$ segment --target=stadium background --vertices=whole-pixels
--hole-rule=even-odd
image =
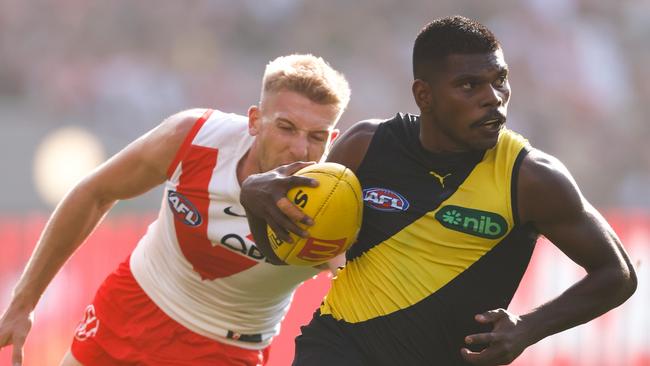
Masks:
[[[457,13],[476,18],[491,27],[502,41],[511,70],[513,94],[509,118],[509,127],[526,135],[534,145],[559,157],[570,168],[584,193],[609,218],[623,240],[638,270],[639,288],[631,300],[596,321],[552,337],[530,347],[514,365],[635,365],[650,365],[650,290],[648,286],[650,253],[650,124],[650,42],[650,0],[610,1],[606,0],[400,1],[376,0],[345,1],[273,0],[152,1],[0,0],[0,308],[7,306],[12,289],[56,199],[83,172],[114,153],[173,112],[197,105],[242,113],[258,99],[260,79],[266,61],[290,52],[310,52],[322,56],[347,75],[353,91],[350,107],[341,120],[343,130],[356,120],[417,111],[410,92],[410,57],[412,42],[420,27],[434,17]],[[119,203],[83,248],[78,251],[48,289],[36,311],[36,322],[27,343],[25,366],[55,365],[68,346],[75,326],[98,284],[129,252],[154,215],[160,202],[160,190],[155,190],[139,198]],[[540,240],[528,272],[510,308],[522,312],[560,293],[584,273],[549,244]],[[327,288],[328,277],[322,275],[302,287],[271,353],[271,366],[287,365],[299,324],[306,322]],[[0,365],[9,364],[10,349],[0,350]]]

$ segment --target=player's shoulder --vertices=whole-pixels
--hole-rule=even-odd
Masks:
[[[162,121],[157,129],[161,135],[167,136],[167,138],[182,138],[188,135],[190,131],[196,122],[210,110],[206,108],[195,108],[191,109],[187,109],[173,114]]]
[[[160,127],[165,133],[171,137],[185,136],[189,134],[195,126],[201,127],[205,126],[209,134],[221,134],[236,133],[246,129],[248,122],[247,117],[233,113],[227,113],[216,109],[202,108],[194,108],[178,112],[168,117],[161,123]]]
[[[367,151],[370,143],[378,127],[385,120],[375,119],[369,119],[358,122],[353,125],[335,141],[327,160],[331,162],[335,162],[346,166],[352,170],[356,171]]]
[[[541,186],[541,188],[550,184],[548,183],[560,183],[571,177],[569,172],[565,165],[556,157],[541,150],[534,148],[530,148],[522,163],[520,171],[520,177],[527,179],[532,184]]]
[[[172,134],[185,135],[192,129],[196,122],[212,110],[205,108],[193,108],[191,109],[187,109],[176,113],[168,117],[161,123],[161,127],[163,128]]]
[[[523,216],[534,222],[536,218],[559,214],[563,210],[568,211],[581,207],[582,196],[576,182],[567,168],[557,157],[532,147],[522,162],[518,175],[518,194],[521,205],[520,210]]]
[[[378,127],[382,122],[385,122],[385,120],[377,119],[366,119],[358,122],[352,125],[341,137],[346,137],[353,140],[357,141],[372,138]]]

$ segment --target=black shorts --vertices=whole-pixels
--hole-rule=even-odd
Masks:
[[[292,366],[323,366],[328,365],[347,366],[372,365],[368,362],[365,362],[350,336],[346,334],[341,323],[330,316],[321,316],[319,311],[317,311],[308,325],[301,327],[301,334],[295,339],[295,356]]]
[[[330,315],[322,315],[317,311],[308,325],[301,327],[301,334],[295,340],[295,355],[293,366],[363,366],[367,365],[378,366],[412,365],[423,366],[437,365],[446,366],[463,366],[470,365],[461,358],[460,349],[465,346],[463,339],[465,335],[486,331],[487,329],[475,329],[465,331],[470,325],[452,317],[442,318],[434,316],[430,313],[426,316],[417,314],[418,310],[426,308],[419,304],[414,307],[358,323],[351,323],[336,320]],[[467,323],[475,323],[471,317]],[[469,348],[478,351],[474,347]]]

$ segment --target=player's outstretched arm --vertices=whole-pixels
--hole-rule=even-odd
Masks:
[[[312,219],[304,214],[299,208],[286,198],[287,192],[292,188],[298,186],[316,186],[317,181],[310,178],[291,175],[309,163],[297,162],[263,173],[252,175],[245,179],[242,185],[240,196],[241,204],[245,209],[251,231],[257,247],[267,258],[272,264],[285,264],[274,253],[268,240],[266,228],[267,223],[281,240],[291,242],[289,232],[306,238],[308,234],[295,223],[313,225]],[[376,126],[374,122],[365,121],[358,123],[337,139],[328,156],[327,161],[340,163],[355,171],[362,160]]]
[[[79,182],[65,197],[59,204],[49,219],[33,252],[14,290],[10,304],[0,319],[0,348],[13,344],[12,365],[22,364],[22,350],[25,339],[31,327],[33,311],[43,292],[64,263],[89,235],[117,200],[129,198],[139,195],[162,183],[166,178],[166,172],[182,142],[194,123],[203,114],[202,110],[190,110],[172,116],[155,128],[129,145]]]
[[[554,299],[525,315],[517,316],[503,309],[492,310],[476,316],[477,322],[493,324],[493,330],[489,333],[469,335],[465,339],[467,343],[489,345],[481,352],[471,352],[465,348],[460,351],[467,362],[478,365],[496,365],[509,364],[528,346],[548,336],[589,321],[621,304],[634,293],[637,283],[635,272],[627,254],[612,228],[593,206],[583,197],[571,175],[561,162],[554,158],[534,149],[524,160],[520,170],[518,183],[519,211],[522,222],[531,222],[541,234],[547,238],[572,260],[587,271],[585,277]]]

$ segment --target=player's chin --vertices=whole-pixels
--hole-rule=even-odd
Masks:
[[[471,143],[472,148],[475,150],[484,150],[493,148],[497,144],[500,132],[501,131],[495,131],[488,133],[482,133],[475,137]]]
[[[475,149],[478,150],[485,150],[490,149],[496,146],[498,140],[498,136],[497,138],[483,140],[479,143],[477,148]]]

